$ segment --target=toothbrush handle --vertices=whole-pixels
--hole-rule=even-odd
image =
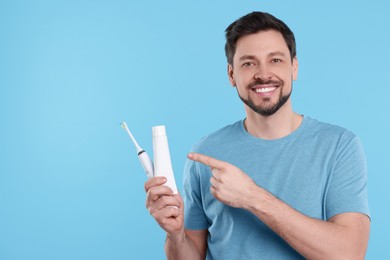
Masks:
[[[154,177],[153,164],[150,158],[146,152],[143,152],[139,154],[138,157],[145,171],[148,178],[149,179],[153,177]]]

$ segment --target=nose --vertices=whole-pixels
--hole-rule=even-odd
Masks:
[[[254,76],[255,79],[264,80],[268,80],[272,78],[272,74],[268,67],[264,64],[259,64],[257,68],[255,73]]]

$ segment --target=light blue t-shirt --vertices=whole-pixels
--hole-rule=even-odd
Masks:
[[[192,150],[230,163],[238,167],[246,173],[260,186],[264,188],[289,205],[305,215],[322,220],[327,220],[338,214],[348,212],[358,212],[369,215],[367,196],[367,173],[365,156],[360,141],[353,133],[343,128],[320,122],[316,120],[305,117],[297,130],[285,137],[274,140],[266,140],[254,137],[246,131],[242,120],[225,127],[201,140]],[[185,167],[184,180],[185,228],[192,230],[209,230],[207,259],[301,259],[303,258],[282,239],[251,213],[245,210],[228,206],[214,198],[210,192],[210,168],[202,164],[188,160]]]

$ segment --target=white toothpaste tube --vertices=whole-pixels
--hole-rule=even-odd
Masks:
[[[165,126],[161,125],[162,126],[155,126],[152,128],[153,138],[154,163],[154,175],[155,177],[159,176],[163,176],[167,178],[167,182],[164,184],[173,190],[173,194],[177,194],[178,192],[173,172],[170,154],[167,136]]]

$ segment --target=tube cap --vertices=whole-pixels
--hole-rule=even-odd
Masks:
[[[159,125],[161,126],[156,126],[152,127],[152,132],[153,136],[165,136],[166,134],[165,126],[163,125]]]

